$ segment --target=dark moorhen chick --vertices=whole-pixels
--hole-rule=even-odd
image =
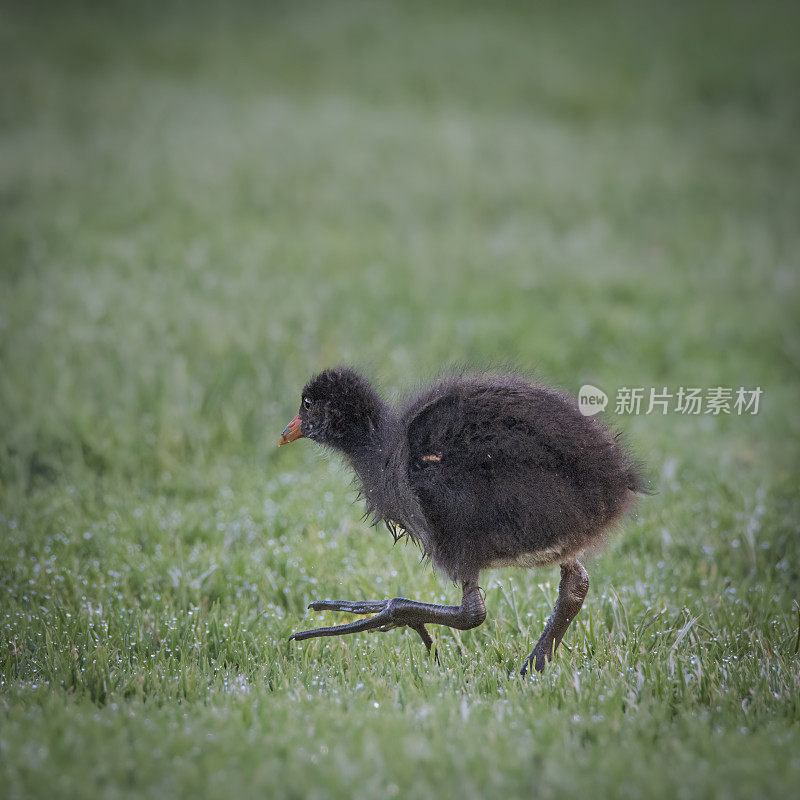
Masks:
[[[542,672],[581,607],[589,587],[587,572],[576,558],[584,549],[601,541],[604,533],[630,509],[645,483],[636,463],[600,419],[582,416],[572,397],[514,374],[461,374],[438,381],[396,409],[384,402],[367,379],[351,368],[336,368],[320,372],[303,390],[300,411],[283,432],[280,445],[304,436],[345,453],[359,478],[368,511],[377,523],[383,520],[396,538],[407,534],[441,570],[464,589],[461,606],[430,604],[399,598],[376,601],[316,601],[308,608],[373,615],[353,623],[294,633],[293,640],[407,626],[416,631],[430,651],[433,642],[424,624],[435,623],[463,630],[477,627],[487,616],[478,581],[480,570],[513,565],[528,568],[560,564],[561,576],[558,599],[542,634],[521,670],[524,676],[529,665]]]

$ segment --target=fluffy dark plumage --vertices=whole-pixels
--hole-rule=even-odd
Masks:
[[[299,415],[302,435],[345,453],[358,476],[369,513],[395,531],[400,528],[455,582],[475,580],[482,569],[515,564],[526,567],[563,563],[595,543],[631,506],[645,485],[639,467],[608,427],[599,418],[583,416],[570,396],[515,374],[459,374],[437,381],[395,409],[383,401],[367,379],[351,368],[342,367],[321,372],[306,385]]]

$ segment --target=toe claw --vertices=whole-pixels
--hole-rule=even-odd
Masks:
[[[525,660],[519,673],[524,678],[527,674],[530,666],[535,672],[544,673],[547,661],[552,659],[541,652],[535,650]]]

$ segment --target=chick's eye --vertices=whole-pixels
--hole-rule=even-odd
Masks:
[[[312,402],[310,398],[308,397],[304,397],[302,402],[303,406],[306,410],[311,408]]]

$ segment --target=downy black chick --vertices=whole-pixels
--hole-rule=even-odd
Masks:
[[[396,408],[383,401],[367,379],[349,367],[324,370],[303,388],[300,411],[284,430],[280,445],[304,436],[345,454],[357,475],[368,510],[376,522],[384,521],[395,536],[406,534],[438,568],[463,587],[461,606],[431,604],[400,598],[377,601],[316,601],[308,608],[373,615],[352,623],[294,633],[291,638],[302,639],[408,626],[417,632],[430,651],[432,642],[425,623],[441,624],[464,630],[480,625],[487,615],[478,581],[481,570],[509,566],[528,568],[560,564],[561,576],[558,599],[544,631],[520,670],[524,676],[529,665],[542,672],[589,592],[588,575],[576,557],[586,548],[599,543],[605,534],[632,506],[646,486],[638,465],[602,420],[581,414],[573,397],[512,373],[457,374],[434,383]]]

